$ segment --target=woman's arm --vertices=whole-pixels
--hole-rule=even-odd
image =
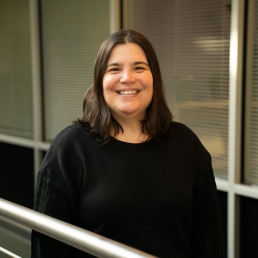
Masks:
[[[36,193],[34,208],[37,211],[50,216],[72,224],[76,224],[77,220],[76,213],[76,198],[70,194],[66,187],[55,177],[47,167],[42,167],[38,173]],[[35,231],[32,231],[31,252],[32,250],[31,257],[36,258],[46,258],[57,257],[72,257],[73,248],[65,244]]]
[[[193,253],[192,257],[213,258],[220,258],[225,257],[224,241],[220,214],[220,210],[216,185],[211,163],[211,159],[209,153],[205,150],[199,155],[196,168],[197,172],[196,184],[194,190],[194,198],[192,214],[193,219],[192,238],[192,247]]]

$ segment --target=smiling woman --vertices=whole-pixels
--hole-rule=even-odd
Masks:
[[[177,257],[188,258],[192,257],[213,258],[220,258],[224,256],[222,231],[216,186],[212,168],[210,155],[193,132],[185,125],[172,121],[172,115],[165,100],[161,75],[156,55],[150,43],[143,35],[131,30],[121,30],[111,35],[103,42],[96,58],[93,83],[86,93],[83,108],[83,116],[58,134],[47,153],[38,174],[35,210],[60,219],[156,256],[164,258]],[[33,231],[32,236],[32,257],[93,257]]]
[[[149,41],[141,34],[135,31],[129,30],[122,30],[111,35],[103,42],[100,48],[96,59],[94,73],[94,82],[86,93],[83,110],[83,117],[75,122],[95,134],[104,145],[113,137],[126,142],[139,143],[164,134],[170,127],[172,116],[165,99],[162,78],[155,51]],[[132,95],[132,91],[138,91]]]

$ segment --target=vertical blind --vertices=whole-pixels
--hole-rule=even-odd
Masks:
[[[33,138],[33,123],[32,100],[32,89],[31,66],[30,22],[29,17],[29,0],[23,0],[18,1],[12,0],[1,0],[0,3],[0,119],[0,133],[27,138]]]
[[[247,69],[246,98],[246,104],[245,137],[245,143],[244,182],[250,184],[254,184],[258,185],[258,5],[256,1],[250,1],[249,15],[249,20],[248,25],[249,31],[247,47],[248,46],[247,64],[246,69]]]
[[[159,1],[151,0],[142,0],[140,1],[127,1],[124,5],[124,28],[131,28],[143,33],[153,44],[159,59],[164,82],[166,98],[176,121],[180,121],[188,126],[196,133],[212,156],[214,172],[217,176],[227,178],[228,148],[228,119],[229,65],[229,49],[231,6],[231,1],[227,0],[201,0],[197,1],[187,0],[182,1],[178,0],[163,0]]]
[[[51,141],[59,131],[71,123],[72,120],[82,115],[82,105],[85,92],[93,80],[93,71],[94,63],[98,49],[101,43],[109,34],[109,1],[103,0],[46,0],[41,1],[42,19],[43,59],[43,69],[45,128],[45,141]]]

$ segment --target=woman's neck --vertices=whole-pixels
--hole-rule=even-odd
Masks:
[[[123,132],[121,131],[116,135],[115,136],[113,132],[112,135],[113,137],[121,141],[127,142],[130,143],[140,143],[145,141],[148,139],[148,135],[143,134],[142,131],[141,126],[141,122],[137,120],[135,121],[129,120],[125,120],[121,121],[120,119],[119,123],[122,127],[123,128]]]

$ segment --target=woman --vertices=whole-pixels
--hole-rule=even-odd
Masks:
[[[52,143],[39,171],[35,205],[36,210],[159,257],[223,257],[222,233],[216,187],[209,154],[192,131],[184,125],[172,121],[172,116],[164,97],[161,74],[155,53],[150,43],[143,35],[131,30],[121,30],[108,37],[101,46],[95,63],[94,82],[87,92],[84,100],[83,117],[61,132]],[[32,238],[32,257],[93,257],[33,231]]]

